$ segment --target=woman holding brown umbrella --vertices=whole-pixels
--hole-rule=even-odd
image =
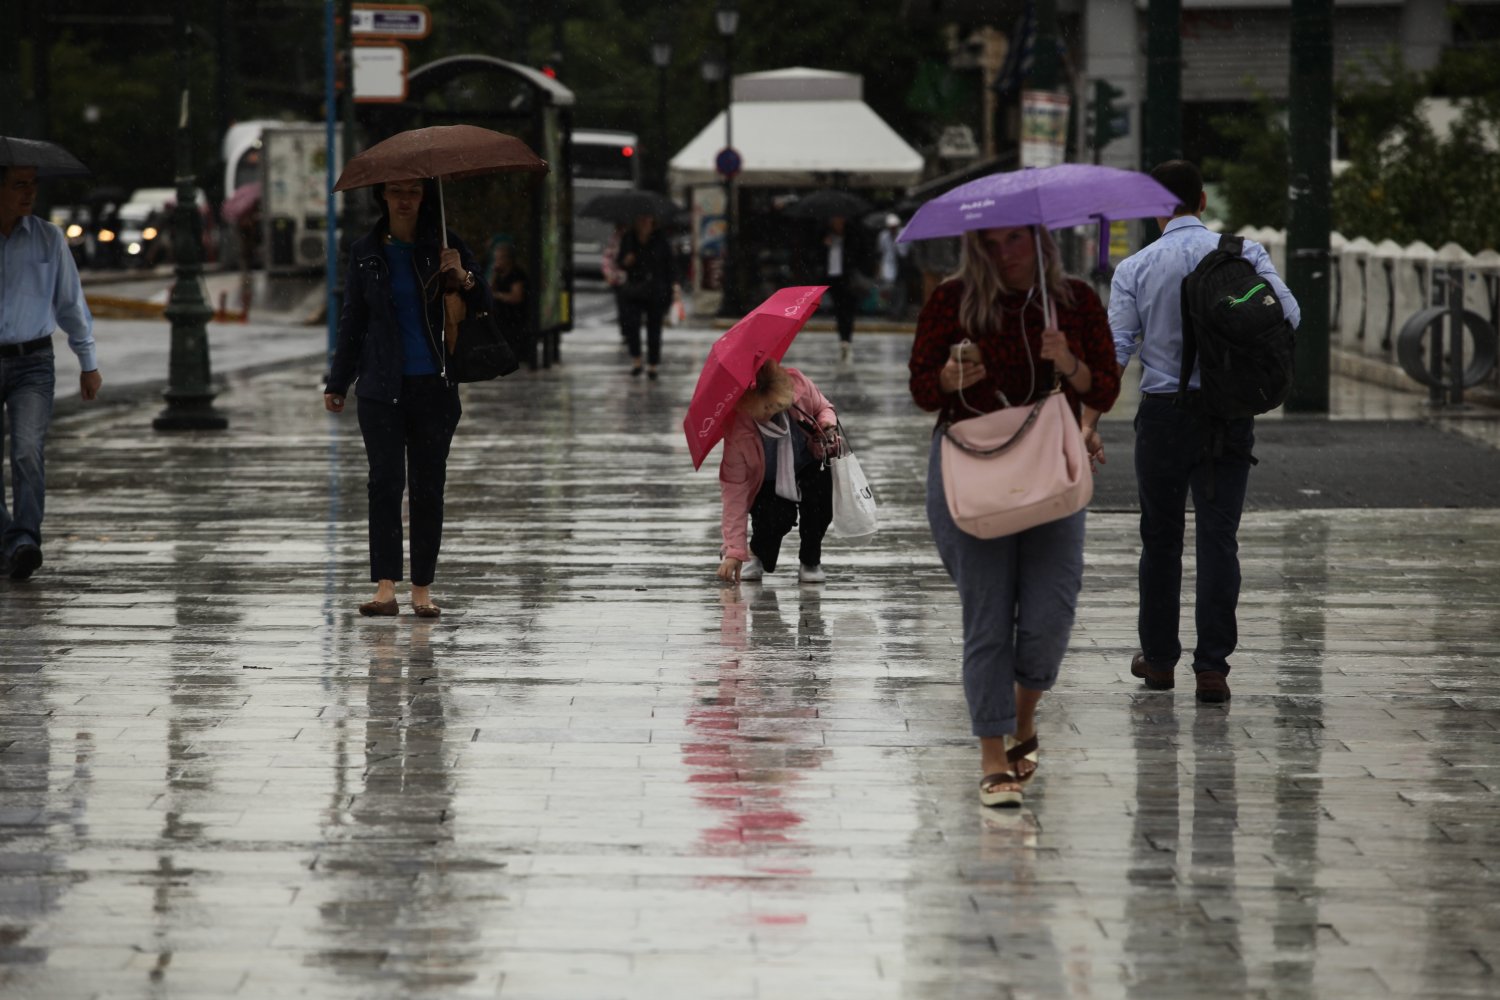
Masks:
[[[511,171],[545,173],[549,166],[516,137],[469,125],[447,125],[400,132],[350,159],[333,190],[372,187],[382,216],[370,233],[352,246],[336,348],[324,397],[327,410],[342,413],[350,384],[355,384],[359,420],[369,462],[369,537],[374,598],[359,607],[365,616],[393,616],[399,613],[394,584],[402,579],[402,497],[410,490],[412,611],[419,617],[435,618],[442,614],[430,595],[441,540],[447,455],[461,412],[452,357],[459,323],[466,315],[494,308],[488,283],[478,279],[476,258],[446,226],[441,181]]]
[[[449,369],[450,349],[443,332],[448,311],[491,309],[488,283],[476,279],[478,264],[454,233],[443,234],[437,211],[437,190],[434,181],[408,180],[376,184],[373,190],[382,215],[375,228],[352,247],[336,349],[324,397],[327,410],[342,413],[350,383],[355,384],[359,422],[369,463],[369,534],[371,579],[377,586],[373,599],[359,606],[365,616],[393,616],[399,613],[394,587],[402,578],[402,499],[409,489],[412,611],[419,617],[438,618],[440,610],[430,597],[441,539],[447,455],[461,414],[457,383]]]

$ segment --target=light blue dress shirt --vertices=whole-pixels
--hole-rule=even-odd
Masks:
[[[1142,370],[1140,389],[1142,393],[1175,393],[1179,386],[1183,346],[1181,311],[1181,281],[1218,243],[1221,235],[1208,229],[1197,216],[1181,216],[1170,221],[1158,240],[1121,262],[1113,277],[1108,314],[1118,362],[1123,373],[1135,351],[1140,351]],[[1245,239],[1243,255],[1272,286],[1294,328],[1300,324],[1300,307],[1277,272],[1263,245]],[[1200,387],[1196,366],[1189,379],[1189,389]]]
[[[20,218],[8,237],[0,233],[0,344],[19,344],[52,334],[57,328],[63,329],[83,371],[96,370],[95,342],[92,332],[92,317],[85,300],[76,266],[60,228],[29,215]]]

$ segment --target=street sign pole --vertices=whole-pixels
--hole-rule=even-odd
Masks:
[[[1330,400],[1330,338],[1329,319],[1333,62],[1333,0],[1292,0],[1289,128],[1291,167],[1287,229],[1287,283],[1302,310],[1295,346],[1294,380],[1286,402],[1286,411],[1327,413]]]

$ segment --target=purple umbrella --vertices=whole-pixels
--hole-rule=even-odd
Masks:
[[[898,237],[899,241],[958,236],[971,230],[1028,225],[1053,229],[1098,222],[1102,249],[1106,242],[1105,227],[1112,220],[1172,215],[1179,199],[1147,174],[1102,166],[1071,163],[990,175],[961,185],[923,204]],[[1036,238],[1038,268],[1043,267],[1039,231]],[[1045,280],[1040,281],[1044,310],[1048,310]]]
[[[901,241],[957,236],[970,230],[1028,225],[1063,228],[1094,222],[1171,215],[1179,200],[1145,173],[1085,164],[1063,164],[1055,166],[994,174],[964,184],[922,205],[897,239]]]

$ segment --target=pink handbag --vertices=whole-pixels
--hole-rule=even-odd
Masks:
[[[986,539],[1010,535],[1076,513],[1087,505],[1092,495],[1093,479],[1081,432],[1062,392],[1056,389],[1031,407],[1010,407],[952,423],[945,429],[941,449],[941,472],[949,511],[956,525],[967,534]]]

